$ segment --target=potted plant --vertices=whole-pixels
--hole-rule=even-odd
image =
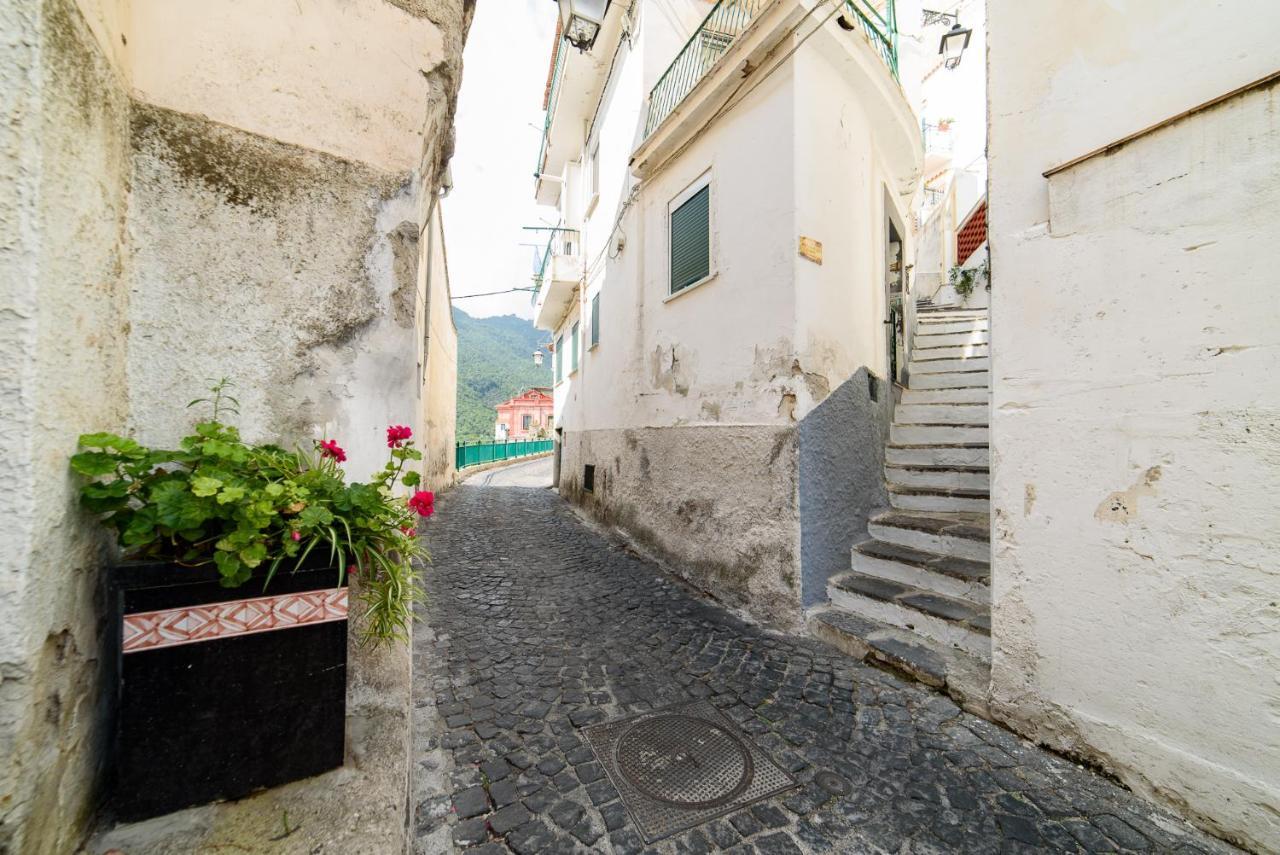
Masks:
[[[417,489],[420,474],[405,467],[421,457],[406,426],[391,426],[387,433],[390,461],[366,483],[349,483],[341,466],[347,455],[334,439],[317,440],[312,449],[290,451],[272,444],[247,444],[223,416],[237,411],[226,380],[213,387],[213,396],[187,405],[211,404],[213,413],[174,449],[148,448],[129,438],[106,433],[84,434],[70,467],[84,478],[81,502],[115,532],[127,560],[112,570],[113,642],[117,679],[114,809],[121,820],[135,820],[218,799],[233,798],[340,766],[344,758],[348,595],[360,604],[364,644],[390,644],[406,639],[421,587],[414,562],[428,558],[415,536],[416,521],[433,513],[434,494]]]

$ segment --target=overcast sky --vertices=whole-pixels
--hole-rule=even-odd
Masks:
[[[533,176],[541,139],[543,114],[541,109],[558,6],[551,0],[491,0],[479,3],[464,52],[463,78],[456,121],[457,145],[451,164],[454,189],[442,203],[453,303],[472,316],[514,314],[531,319],[530,292],[457,300],[458,296],[530,286],[533,248],[520,244],[537,242],[536,233],[522,231],[523,226],[555,223],[556,211],[534,205]]]

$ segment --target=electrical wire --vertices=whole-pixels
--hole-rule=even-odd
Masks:
[[[465,299],[466,298],[498,295],[516,292],[531,292],[537,289],[528,286],[523,288],[513,288],[499,291],[487,292],[463,295],[457,295],[451,296],[451,300]]]

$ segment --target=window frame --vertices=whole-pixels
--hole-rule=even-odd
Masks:
[[[576,373],[579,367],[580,359],[580,348],[579,344],[581,320],[575,320],[571,327],[570,333],[572,338],[571,345],[571,364],[569,377]]]
[[[554,358],[556,367],[555,370],[555,382],[557,385],[563,381],[564,377],[563,338],[563,333],[556,338]]]
[[[716,224],[714,200],[716,193],[711,169],[707,169],[668,202],[665,224],[667,272],[666,293],[663,302],[668,302],[693,290],[716,278],[718,271],[716,262],[717,256]],[[704,188],[708,189],[707,219],[708,241],[708,271],[705,276],[673,292],[672,247],[672,214]]]
[[[597,291],[592,297],[590,303],[589,342],[588,351],[594,351],[599,344],[599,321],[600,291]]]

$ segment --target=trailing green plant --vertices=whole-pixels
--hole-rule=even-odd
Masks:
[[[954,265],[949,272],[949,283],[963,302],[967,300],[973,293],[979,280],[984,280],[989,291],[988,261],[984,260],[978,267],[966,268]]]
[[[348,482],[341,466],[347,456],[335,440],[317,440],[313,449],[288,451],[276,445],[244,443],[237,428],[217,419],[239,409],[225,379],[212,387],[213,398],[198,399],[187,406],[209,403],[217,417],[196,424],[193,433],[180,441],[178,449],[155,449],[111,433],[82,434],[70,468],[87,479],[81,489],[81,503],[113,530],[128,558],[164,560],[188,567],[215,565],[222,585],[235,588],[258,576],[266,589],[277,573],[295,571],[322,559],[337,569],[337,586],[351,576],[365,609],[367,642],[382,643],[408,637],[413,603],[421,597],[421,582],[414,562],[430,558],[416,536],[416,521],[434,513],[434,494],[417,488],[421,476],[406,465],[421,458],[408,427],[391,426],[386,433],[390,460],[366,483]],[[414,490],[410,496],[396,495],[398,485]]]

